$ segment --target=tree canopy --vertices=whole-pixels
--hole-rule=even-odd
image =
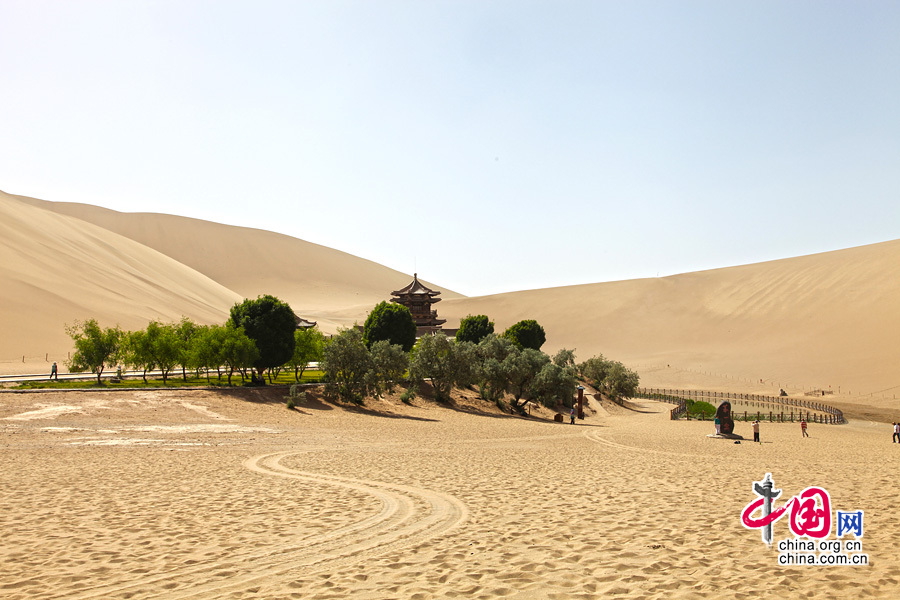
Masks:
[[[446,402],[450,400],[450,393],[454,385],[460,386],[471,384],[472,370],[471,365],[473,356],[469,343],[452,341],[439,331],[434,335],[423,336],[417,343],[413,350],[413,357],[410,364],[411,377],[416,381],[420,382],[427,378],[431,379],[435,397],[439,401]]]
[[[369,393],[372,380],[373,360],[363,341],[362,333],[354,327],[340,332],[329,340],[324,349],[324,355],[320,365],[326,385],[326,393],[346,401],[361,404]]]
[[[511,326],[504,332],[503,336],[509,339],[521,349],[530,349],[539,350],[546,340],[545,331],[535,320],[530,319],[528,320],[523,320]]]
[[[416,343],[416,335],[417,329],[411,313],[407,307],[400,304],[383,301],[374,307],[368,316],[364,325],[363,340],[367,348],[371,348],[375,342],[383,340],[387,341],[392,345],[400,345],[404,352],[409,352]]]
[[[591,358],[577,366],[582,378],[599,390],[607,394],[612,400],[617,401],[625,397],[632,397],[636,393],[639,382],[639,377],[637,373],[628,369],[620,362],[608,360],[601,355]]]
[[[67,365],[70,371],[80,371],[89,370],[97,375],[98,384],[101,383],[101,377],[105,367],[114,364],[118,357],[121,347],[122,332],[118,327],[110,328],[101,328],[95,319],[89,319],[83,322],[76,322],[71,326],[66,326],[66,332],[72,339],[75,345],[75,351]]]
[[[288,366],[294,369],[295,375],[295,379],[299,382],[305,369],[307,368],[308,363],[322,360],[325,343],[325,338],[321,331],[316,327],[305,327],[296,329],[294,334],[295,340],[295,346],[293,355],[290,361],[287,362]]]
[[[230,322],[236,327],[242,328],[247,336],[255,343],[259,356],[253,366],[260,372],[282,366],[291,360],[295,345],[294,333],[297,325],[296,316],[288,304],[271,295],[263,295],[254,300],[248,299],[231,307]]]
[[[461,320],[459,329],[456,334],[455,339],[460,342],[464,341],[478,344],[483,339],[494,332],[494,322],[489,320],[486,315],[469,315]]]

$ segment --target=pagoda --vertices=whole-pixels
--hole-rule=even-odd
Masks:
[[[437,318],[437,312],[430,307],[442,299],[437,297],[442,293],[430,289],[417,280],[417,274],[415,274],[412,282],[400,290],[391,292],[392,297],[391,302],[397,303],[407,307],[411,313],[420,335],[425,332],[440,329],[445,320]]]

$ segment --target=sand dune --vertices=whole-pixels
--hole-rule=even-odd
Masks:
[[[500,330],[522,318],[535,318],[544,326],[548,338],[545,349],[576,348],[581,359],[599,353],[637,366],[649,384],[666,385],[704,382],[705,386],[745,387],[763,378],[765,386],[799,391],[819,388],[864,395],[876,392],[879,399],[900,393],[900,240],[797,258],[667,277],[536,290],[491,296],[450,300],[439,305],[441,316],[453,321],[469,314],[488,314]]]
[[[72,345],[64,330],[65,323],[95,317],[104,325],[120,324],[124,327],[143,327],[150,319],[177,320],[183,315],[201,322],[220,322],[240,296],[192,269],[150,248],[100,227],[21,202],[4,194],[0,194],[0,357],[6,361],[18,355],[36,356],[64,354]]]
[[[262,230],[224,225],[212,222],[170,215],[146,213],[122,213],[91,205],[51,202],[18,196],[21,201],[84,220],[129,238],[156,250],[200,272],[243,297],[254,298],[262,294],[272,294],[288,302],[298,315],[319,315],[336,309],[357,306],[367,310],[385,298],[386,294],[409,283],[410,276],[365,259],[289,236]],[[462,295],[430,283],[431,287],[442,290],[443,297],[454,298]]]

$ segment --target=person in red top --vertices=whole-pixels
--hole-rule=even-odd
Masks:
[[[801,420],[801,422],[800,423],[803,437],[809,437],[807,431],[807,423],[805,420]]]

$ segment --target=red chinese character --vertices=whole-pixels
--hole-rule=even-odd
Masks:
[[[758,519],[752,517],[753,513],[758,509],[762,507],[766,498],[759,498],[746,506],[742,512],[741,516],[744,526],[752,529],[761,528],[778,520],[782,517],[789,503],[773,511],[768,515],[763,515]]]
[[[791,506],[790,527],[795,536],[808,536],[814,538],[826,538],[830,533],[832,519],[829,494],[824,489],[816,487],[808,487],[801,494],[790,501]],[[818,507],[816,496],[821,499],[821,508]]]

